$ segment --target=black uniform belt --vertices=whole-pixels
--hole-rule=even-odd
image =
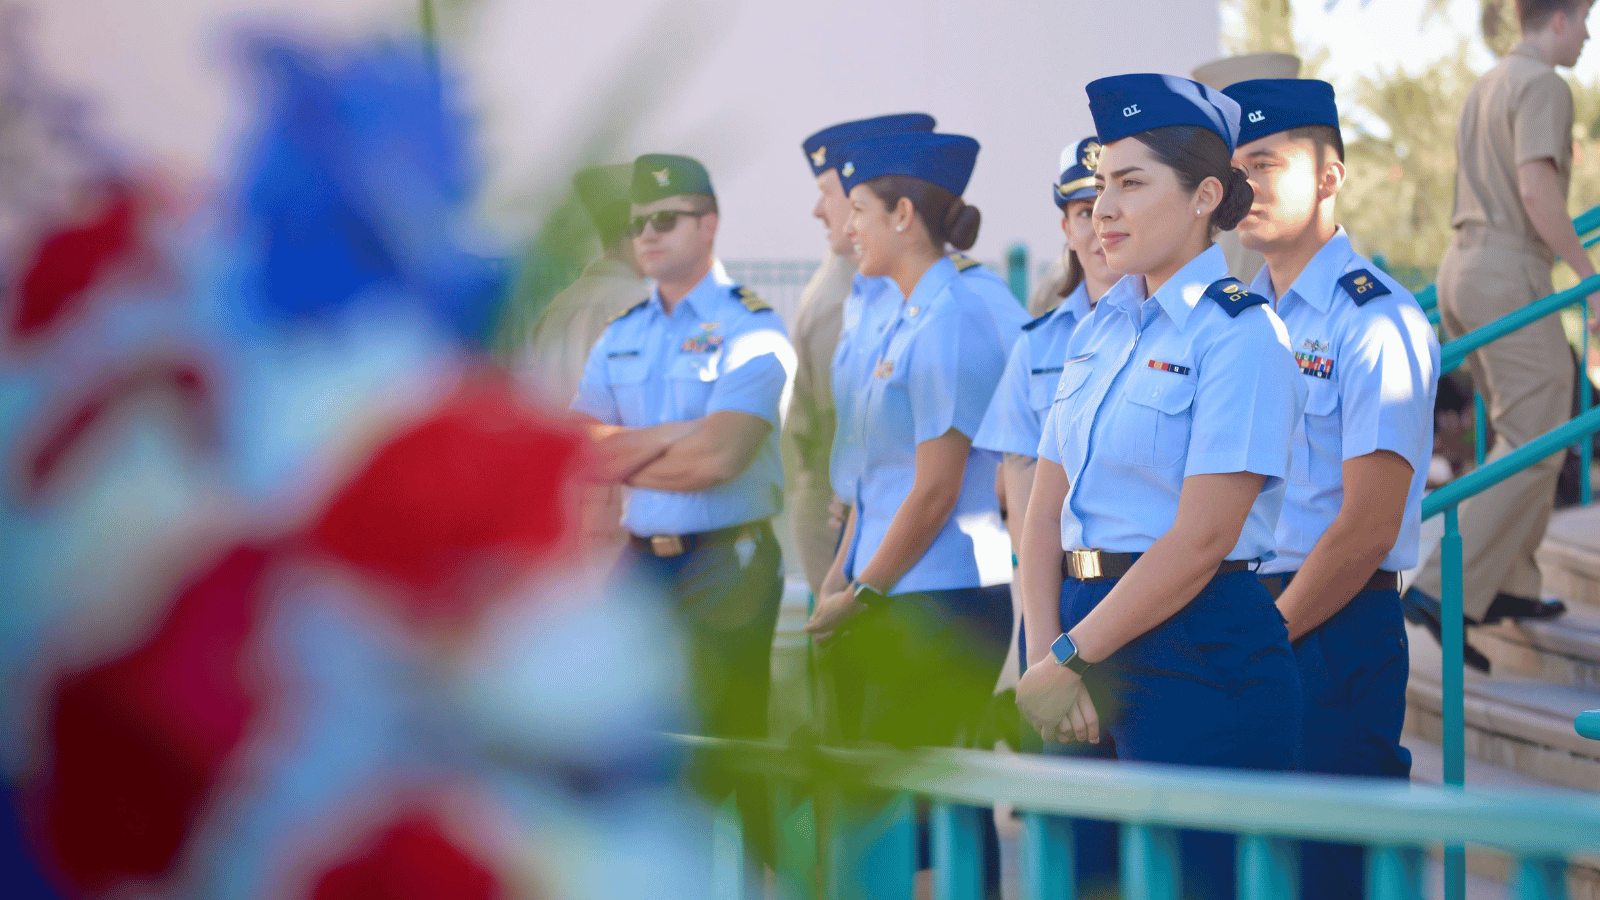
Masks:
[[[1399,575],[1393,571],[1378,569],[1358,592],[1385,590],[1399,590]],[[1293,580],[1295,572],[1284,573],[1264,574],[1260,578],[1274,600],[1278,599]]]
[[[645,537],[630,534],[629,543],[636,550],[645,554],[663,558],[671,558],[691,552],[700,547],[731,543],[745,537],[756,538],[759,523],[744,523],[739,525],[704,532],[679,535],[656,535]]]
[[[1079,549],[1066,551],[1062,560],[1062,577],[1083,581],[1095,581],[1119,578],[1127,573],[1141,554],[1137,553],[1115,553],[1098,550]],[[1237,560],[1225,560],[1218,567],[1216,575],[1231,573],[1249,568],[1255,561]]]

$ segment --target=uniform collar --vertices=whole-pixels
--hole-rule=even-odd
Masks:
[[[712,267],[705,277],[678,302],[686,305],[697,318],[705,319],[713,317],[717,306],[727,295],[733,284],[720,260],[714,260]],[[649,303],[651,310],[665,315],[666,311],[662,302],[658,285],[652,284]]]
[[[947,255],[937,260],[920,278],[906,302],[908,306],[928,307],[932,299],[953,279],[957,277],[958,273],[953,263]]]
[[[1514,55],[1519,56],[1547,65],[1532,46],[1525,42],[1520,42],[1512,48],[1508,55]]]
[[[1067,296],[1057,308],[1057,315],[1065,314],[1073,316],[1074,322],[1082,322],[1092,311],[1088,296],[1086,282],[1080,281],[1079,285]]]
[[[1154,298],[1179,330],[1184,330],[1192,312],[1210,285],[1228,274],[1226,258],[1221,247],[1214,244],[1185,264],[1154,294]],[[1136,315],[1145,298],[1145,281],[1143,276],[1125,276],[1100,300],[1102,304],[1110,302],[1129,308]]]
[[[1337,279],[1343,275],[1354,252],[1347,233],[1340,225],[1334,235],[1321,247],[1294,281],[1285,295],[1294,294],[1321,313],[1327,313],[1330,307]],[[1280,299],[1274,295],[1269,271],[1264,266],[1251,287],[1252,291],[1267,297],[1275,303]]]

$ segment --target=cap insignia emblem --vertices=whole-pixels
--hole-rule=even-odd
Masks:
[[[1265,114],[1260,110],[1254,110],[1248,114],[1248,121],[1252,123],[1259,123],[1265,120]]]
[[[810,154],[810,158],[814,167],[820,167],[824,165],[826,161],[826,146],[820,146],[815,151]]]
[[[1134,116],[1142,112],[1139,108],[1138,104],[1133,104],[1123,108],[1122,113],[1125,118]]]
[[[1089,141],[1085,145],[1081,154],[1081,161],[1084,166],[1091,170],[1097,169],[1102,146],[1098,141]]]
[[[664,169],[655,171],[651,173],[659,187],[665,187],[669,185],[671,171],[669,167]]]
[[[845,177],[850,177],[855,173],[855,168],[852,161],[847,161],[841,170],[841,174]]]

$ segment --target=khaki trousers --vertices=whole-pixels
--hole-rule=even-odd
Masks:
[[[1463,542],[1465,615],[1481,620],[1498,591],[1534,599],[1541,596],[1541,577],[1534,555],[1547,529],[1564,453],[1559,452],[1461,504],[1459,524]],[[1568,420],[1574,381],[1570,350],[1558,318],[1551,315],[1469,354],[1467,364],[1482,395],[1496,436],[1485,458],[1490,463]],[[1452,338],[1477,329],[1551,292],[1551,262],[1533,248],[1482,230],[1458,232],[1440,267],[1438,286],[1442,324]],[[1434,597],[1441,596],[1440,550],[1436,549],[1413,584]]]

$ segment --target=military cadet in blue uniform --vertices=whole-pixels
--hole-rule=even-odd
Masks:
[[[1119,276],[1109,270],[1094,230],[1092,213],[1095,194],[1093,171],[1100,149],[1098,139],[1088,136],[1062,152],[1062,170],[1051,186],[1051,199],[1061,214],[1066,276],[1053,309],[1023,326],[1023,333],[1012,346],[1005,371],[974,441],[974,446],[1003,454],[999,489],[1014,552],[1018,550],[1027,504],[1032,485],[1042,422],[1052,403],[1070,335]],[[1013,582],[1013,597],[1020,599],[1020,585]]]
[[[1302,703],[1297,668],[1282,619],[1252,567],[1271,559],[1294,431],[1307,396],[1281,322],[1261,298],[1226,276],[1226,260],[1213,234],[1233,228],[1250,209],[1251,193],[1244,173],[1230,166],[1239,127],[1239,106],[1221,93],[1182,78],[1148,74],[1103,78],[1087,85],[1091,113],[1103,145],[1096,174],[1095,225],[1111,269],[1125,274],[1074,333],[1043,435],[1021,557],[1027,634],[1042,636],[1018,688],[1018,705],[1047,740],[1097,742],[1109,736],[1117,759],[1265,770],[1290,770],[1299,765]],[[1181,846],[1188,897],[1233,897],[1234,857],[1231,836],[1185,832]],[[1079,847],[1085,875],[1110,873],[1110,845]]]
[[[1249,174],[1256,202],[1237,230],[1244,247],[1263,253],[1266,263],[1250,290],[1267,298],[1285,324],[1308,394],[1276,534],[1277,556],[1260,569],[1283,614],[1298,659],[1306,705],[1304,749],[1307,772],[1409,779],[1410,754],[1400,743],[1409,666],[1397,573],[1417,565],[1421,499],[1433,445],[1432,414],[1441,351],[1427,318],[1410,293],[1352,249],[1348,234],[1336,222],[1336,197],[1344,179],[1343,148],[1333,87],[1319,80],[1266,79],[1241,82],[1224,89],[1242,108],[1241,138],[1233,160]],[[1313,843],[1305,848],[1302,866],[1303,898],[1357,898],[1363,895],[1364,867],[1359,847]]]
[[[621,564],[628,572],[656,579],[675,602],[691,653],[696,697],[706,734],[765,736],[770,651],[781,592],[781,556],[769,521],[780,509],[783,484],[776,437],[796,361],[779,316],[750,292],[730,282],[713,252],[719,214],[710,179],[700,163],[682,156],[650,154],[638,158],[633,167],[631,228],[636,259],[655,284],[649,296],[608,325],[589,356],[572,409],[587,416],[627,497],[623,524],[631,536]]]

